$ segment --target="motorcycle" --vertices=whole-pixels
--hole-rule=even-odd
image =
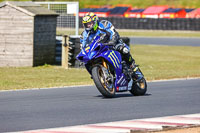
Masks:
[[[107,98],[111,98],[115,96],[116,92],[121,92],[128,91],[135,96],[139,96],[145,94],[147,90],[147,84],[143,74],[138,66],[134,70],[135,72],[131,69],[129,67],[126,63],[126,62],[122,60],[121,54],[117,51],[113,50],[112,47],[103,43],[102,42],[105,36],[101,35],[94,37],[90,44],[81,49],[81,51],[76,57],[79,61],[84,63],[87,70],[90,74],[97,88],[102,95]]]

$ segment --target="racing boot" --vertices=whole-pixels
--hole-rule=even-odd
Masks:
[[[134,61],[130,67],[131,68],[133,73],[132,74],[132,78],[136,80],[136,81],[140,81],[143,77],[143,75],[140,71],[138,65],[134,64],[136,63]]]
[[[123,60],[125,60],[125,61],[129,66],[132,79],[134,79],[136,82],[141,80],[143,76],[143,75],[140,71],[138,67],[135,63],[135,61],[132,57],[129,50],[124,45],[120,45],[118,50],[119,50],[122,55]]]
[[[132,74],[131,73],[132,78],[136,80],[136,81],[140,81],[143,77],[143,75],[140,71],[138,67],[139,66],[135,64],[135,61],[132,57],[130,53],[128,54],[127,55],[128,59],[127,57],[128,60],[126,60],[127,64],[129,64]]]

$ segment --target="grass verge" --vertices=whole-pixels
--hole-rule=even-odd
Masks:
[[[131,47],[131,52],[136,61],[137,64],[139,64],[147,80],[168,79],[174,78],[193,77],[200,77],[200,47],[180,46],[169,46],[147,45],[135,45]],[[73,68],[69,69],[64,69],[59,66],[44,65],[39,67],[16,67],[18,68],[12,67],[4,67],[0,68],[0,90],[12,90],[16,89],[39,88],[43,88],[61,86],[80,85],[93,84],[93,82],[90,78],[90,76],[85,69],[77,69]]]
[[[192,77],[200,77],[200,47],[182,46],[168,46],[148,45],[134,45],[131,50],[133,56],[138,64],[140,65],[143,72],[148,80],[169,79],[173,78]]]
[[[200,32],[198,31],[180,31],[164,30],[135,30],[121,29],[117,29],[118,33],[119,31],[120,36],[138,36],[155,37],[200,37]],[[64,28],[57,28],[57,33],[55,34],[60,35],[65,35],[63,34],[69,35],[73,35],[75,34],[75,30],[74,29]],[[79,36],[82,33],[83,29],[80,29],[79,32]]]
[[[153,37],[200,37],[200,32],[198,31],[179,31],[163,30],[118,30],[119,34],[122,36],[138,36]]]

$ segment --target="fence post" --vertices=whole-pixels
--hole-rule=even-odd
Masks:
[[[62,67],[68,69],[68,56],[69,42],[69,36],[67,35],[63,35],[62,42]]]

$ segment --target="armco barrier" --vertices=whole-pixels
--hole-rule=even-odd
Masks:
[[[162,18],[157,19],[151,18],[132,18],[114,17],[108,17],[106,18],[100,18],[100,20],[106,20],[110,21],[114,25],[116,29],[137,29],[162,30],[188,30],[199,31],[200,29],[200,19],[184,18],[178,18],[174,19]],[[80,23],[83,21],[79,21],[79,27],[83,28],[82,24]],[[82,20],[82,18],[79,19]]]
[[[71,67],[79,67],[81,66],[79,61],[75,59],[77,58],[76,57],[79,53],[81,51],[80,46],[80,37],[76,36],[70,36],[69,39],[69,44],[66,45],[69,45],[68,58],[68,66]],[[60,65],[61,65],[62,57],[62,40],[63,36],[56,36],[56,53],[55,64]],[[127,37],[121,37],[121,38],[124,42],[125,43],[129,46],[130,44],[130,39]]]

